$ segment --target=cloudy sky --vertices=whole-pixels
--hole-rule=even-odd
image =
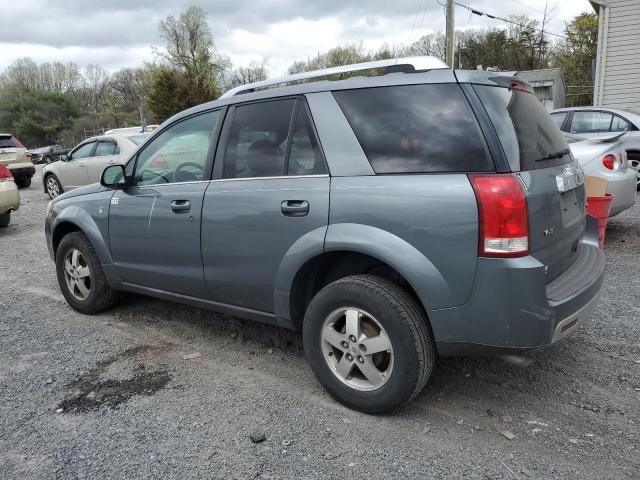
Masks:
[[[217,47],[232,58],[234,65],[246,64],[252,60],[268,57],[270,76],[283,74],[293,61],[306,58],[336,45],[362,41],[367,48],[376,48],[385,43],[410,43],[426,33],[444,30],[444,12],[437,0],[256,0],[250,2],[239,0],[0,0],[0,70],[19,58],[27,56],[38,62],[53,61],[72,61],[82,65],[95,62],[111,70],[126,66],[135,66],[153,57],[151,45],[159,45],[158,24],[162,18],[179,12],[194,3],[206,9]],[[525,14],[541,20],[546,0],[457,0],[462,3],[491,14],[505,17],[512,14]],[[549,0],[549,6],[556,4],[554,20],[548,25],[551,32],[562,33],[566,21],[584,11],[592,11],[588,0]],[[468,10],[456,7],[456,28],[504,26],[502,22],[472,15]]]

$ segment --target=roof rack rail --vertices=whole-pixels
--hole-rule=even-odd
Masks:
[[[332,75],[373,69],[386,67],[403,66],[411,66],[417,71],[434,69],[449,68],[443,61],[435,57],[429,56],[416,56],[367,62],[341,66],[299,73],[238,86],[227,91],[220,98],[230,97],[243,92],[247,93],[259,89],[287,83]]]

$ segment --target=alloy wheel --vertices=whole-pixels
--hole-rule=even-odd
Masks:
[[[91,278],[89,266],[83,254],[77,248],[72,248],[65,254],[64,263],[64,276],[69,291],[77,300],[82,301],[86,300],[90,293],[91,285]]]
[[[393,368],[394,354],[390,339],[383,327],[372,315],[361,309],[353,307],[343,307],[335,310],[329,314],[323,323],[321,337],[321,347],[324,358],[334,375],[342,382],[350,387],[360,391],[371,391],[382,387],[390,378]]]
[[[636,181],[637,185],[640,185],[640,160],[636,159],[629,159],[628,163],[629,163],[630,167],[634,169],[636,172]]]
[[[58,182],[56,180],[53,176],[49,176],[46,182],[47,191],[52,199],[56,197],[60,194]]]

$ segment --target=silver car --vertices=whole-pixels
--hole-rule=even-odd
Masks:
[[[556,109],[551,114],[556,123],[562,130],[577,138],[582,139],[605,137],[624,132],[621,138],[622,146],[626,153],[629,165],[636,171],[636,184],[640,189],[640,109],[634,108],[579,107]]]
[[[636,171],[628,167],[625,150],[623,149],[621,135],[584,140],[565,133],[571,152],[583,168],[585,175],[594,176],[607,180],[608,184],[607,192],[613,195],[609,216],[614,216],[636,204]]]
[[[148,137],[149,133],[131,133],[121,134],[115,133],[90,138],[82,142],[68,154],[60,155],[59,160],[44,166],[42,171],[44,190],[52,199],[65,192],[78,187],[99,182],[103,170],[110,165],[123,163],[136,149],[138,145]]]

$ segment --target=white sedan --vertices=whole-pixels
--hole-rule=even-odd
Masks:
[[[99,182],[103,171],[108,165],[122,163],[128,159],[133,151],[149,137],[150,133],[126,134],[118,134],[117,133],[90,138],[77,145],[68,155],[61,155],[59,160],[43,167],[42,173],[45,192],[53,199],[62,193],[81,186]]]

